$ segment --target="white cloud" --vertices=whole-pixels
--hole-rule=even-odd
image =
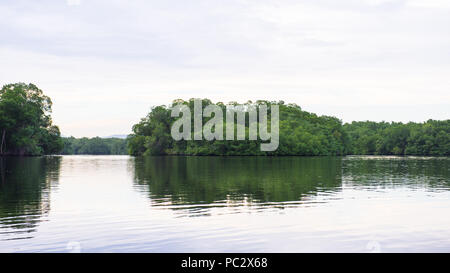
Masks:
[[[440,8],[449,9],[450,7],[450,2],[446,0],[410,0],[407,2],[409,6],[418,7],[424,8],[422,7],[429,8]]]
[[[81,4],[81,0],[66,0],[67,5],[70,6],[76,6]]]
[[[321,113],[358,120],[390,117],[394,120],[425,120],[431,117],[446,118],[450,117],[450,107],[434,107],[441,112],[432,111],[427,105],[450,105],[449,87],[450,57],[448,53],[450,16],[443,3],[420,8],[420,1],[344,1],[319,0],[307,1],[85,1],[74,9],[62,1],[30,2],[26,5],[15,1],[0,3],[0,35],[5,38],[0,41],[0,84],[19,81],[34,82],[53,98],[54,104],[54,120],[66,135],[106,135],[129,132],[131,125],[145,115],[152,105],[167,104],[176,98],[207,97],[217,101],[268,99],[293,102]],[[364,105],[371,109],[365,112]],[[397,107],[403,112],[393,110]]]

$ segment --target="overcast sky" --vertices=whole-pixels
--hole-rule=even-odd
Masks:
[[[296,1],[236,0],[219,1],[207,0],[123,1],[69,0],[37,1],[1,0],[0,5],[0,85],[16,82],[34,83],[53,99],[53,120],[61,129],[63,135],[84,136],[101,136],[130,133],[132,125],[146,115],[152,106],[170,103],[173,99],[206,98],[221,102],[264,99],[298,103],[304,110],[324,115],[333,115],[347,122],[354,120],[421,121],[450,118],[450,0],[322,0]]]

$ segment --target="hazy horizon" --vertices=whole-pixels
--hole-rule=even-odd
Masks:
[[[0,35],[0,85],[17,82],[34,83],[53,100],[53,120],[64,136],[89,137],[132,133],[130,128],[149,112],[152,106],[169,104],[175,99],[208,98],[215,102],[272,100],[298,104],[303,110],[321,115],[334,116],[346,122],[368,120],[376,121],[423,122],[429,119],[443,120],[450,118],[450,55],[447,51],[450,47],[450,3],[444,0],[348,0],[336,2],[331,0],[307,1],[261,1],[237,0],[224,2],[212,1],[91,1],[75,0],[17,1],[7,0],[0,3]]]

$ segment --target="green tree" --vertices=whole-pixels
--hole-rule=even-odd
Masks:
[[[166,154],[179,155],[344,155],[347,149],[348,138],[340,120],[334,117],[320,116],[303,111],[300,107],[294,104],[286,104],[282,101],[277,102],[261,101],[244,103],[244,107],[259,106],[265,104],[278,105],[280,110],[280,147],[274,152],[260,152],[261,140],[253,141],[248,140],[249,125],[246,121],[246,140],[242,141],[233,140],[191,141],[182,140],[178,141],[173,140],[170,133],[171,127],[176,118],[170,117],[170,108],[176,104],[183,104],[189,107],[194,114],[194,98],[188,101],[176,100],[170,106],[158,106],[153,108],[150,113],[137,124],[133,126],[133,132],[128,139],[128,150],[131,155],[162,155]],[[226,105],[219,102],[215,104],[222,109],[224,119],[226,116]],[[212,103],[209,99],[203,99],[202,108]],[[237,129],[237,115],[235,115],[235,134]],[[203,125],[210,119],[203,117]],[[227,105],[237,105],[237,102],[231,102]],[[267,115],[270,120],[270,107]],[[247,122],[249,113],[245,113]],[[226,129],[226,120],[222,127]],[[195,129],[192,123],[190,128]]]
[[[446,156],[450,155],[450,120],[439,121],[431,120],[424,123],[374,122],[370,121],[356,122],[344,124],[336,117],[322,116],[304,111],[296,104],[286,104],[282,101],[277,102],[261,101],[252,102],[248,101],[244,106],[258,106],[264,104],[278,104],[280,111],[280,144],[277,150],[272,152],[261,152],[259,148],[262,141],[215,140],[211,141],[174,141],[170,134],[170,129],[175,119],[170,117],[170,108],[176,104],[183,104],[189,107],[192,114],[194,110],[194,98],[187,101],[177,99],[170,106],[159,106],[152,109],[150,113],[137,124],[133,126],[133,133],[128,138],[128,150],[130,155],[142,155],[146,154],[159,155],[169,154],[176,155],[310,155],[314,156],[355,154],[362,155],[419,155]],[[226,104],[216,103],[222,110],[225,118]],[[203,108],[212,102],[207,99],[203,99]],[[249,130],[247,122],[245,130],[247,140]],[[227,104],[236,106],[237,102],[231,102]],[[203,124],[208,121],[208,118],[203,118]],[[245,118],[248,122],[248,112]],[[226,127],[225,120],[222,127]],[[194,128],[193,123],[190,128]]]
[[[76,155],[80,154],[99,155],[127,155],[127,140],[118,138],[102,138],[98,137],[90,138],[79,138],[69,137],[67,138],[63,138],[64,146],[62,153],[64,155]]]
[[[4,85],[0,91],[0,136],[1,134],[0,151],[0,155],[38,155],[56,153],[62,149],[63,144],[60,136],[60,132],[58,126],[53,126],[50,114],[52,105],[51,99],[43,94],[42,90],[33,84],[16,83],[12,84]]]
[[[345,124],[344,128],[350,139],[349,154],[367,154],[390,155],[412,155],[435,156],[446,156],[450,155],[450,120],[437,121],[435,120],[428,120],[427,122],[421,123],[410,122],[406,124],[393,122],[392,123],[382,122],[379,123],[367,121],[363,122],[353,122],[350,124]]]

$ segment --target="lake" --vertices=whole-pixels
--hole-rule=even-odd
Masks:
[[[176,157],[82,156],[51,156],[47,157],[5,157],[0,159],[1,176],[0,187],[0,252],[450,252],[450,158],[365,156],[331,157]]]

